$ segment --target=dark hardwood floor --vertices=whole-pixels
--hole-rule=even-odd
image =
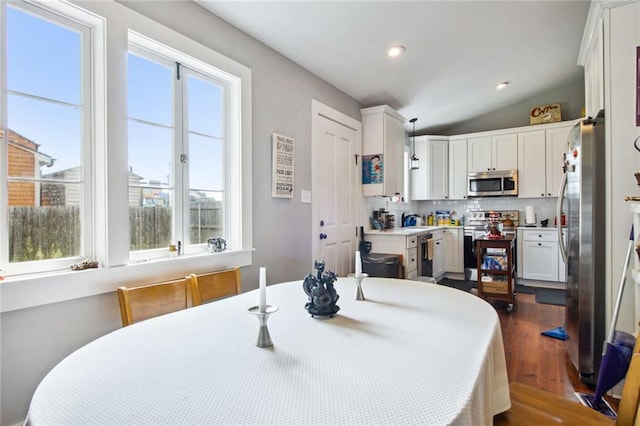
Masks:
[[[582,392],[593,393],[594,391],[581,382],[575,369],[569,358],[564,341],[541,335],[541,332],[563,325],[564,321],[564,306],[535,303],[535,295],[518,293],[512,313],[506,313],[506,303],[489,299],[489,301],[498,311],[501,323],[504,342],[507,370],[510,382],[521,382],[536,387],[572,400],[576,400],[573,392]],[[619,401],[609,397],[605,397],[616,410]]]

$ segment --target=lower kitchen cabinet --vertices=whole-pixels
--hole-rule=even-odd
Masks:
[[[434,243],[433,266],[433,278],[439,278],[444,274],[445,270],[445,230],[438,230],[433,232]]]
[[[444,271],[454,273],[464,273],[464,239],[463,230],[458,228],[445,228],[443,231],[444,255]]]
[[[522,230],[522,251],[521,255],[522,271],[522,279],[549,281],[559,281],[559,254],[557,230],[552,228],[547,230],[538,229],[526,230]]]
[[[417,247],[418,235],[413,235],[409,236],[389,234],[365,234],[365,240],[372,243],[372,252],[377,253],[383,253],[398,254],[402,255],[404,273],[404,277],[408,279],[412,279],[417,277],[417,272],[418,258]]]

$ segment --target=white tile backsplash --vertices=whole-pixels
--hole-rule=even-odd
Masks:
[[[520,225],[524,227],[525,210],[527,206],[534,206],[538,226],[543,219],[549,219],[549,226],[553,226],[556,213],[557,197],[541,198],[494,197],[478,198],[456,201],[445,200],[431,201],[416,201],[409,203],[394,203],[383,197],[365,197],[365,204],[367,208],[367,217],[372,215],[373,210],[384,208],[396,217],[396,226],[400,226],[400,219],[403,212],[407,212],[427,215],[438,210],[450,210],[455,212],[454,218],[459,218],[471,211],[486,210],[518,210],[520,214]]]

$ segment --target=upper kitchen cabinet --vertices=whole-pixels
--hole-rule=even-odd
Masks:
[[[416,156],[419,160],[420,167],[416,170],[411,170],[411,200],[439,200],[448,199],[449,187],[449,158],[448,137],[438,136],[416,136],[414,142]]]
[[[595,117],[600,110],[604,109],[604,54],[603,31],[603,22],[602,18],[596,18],[593,27],[593,31],[584,35],[583,40],[584,49],[580,52],[579,63],[584,65],[585,87],[585,111],[587,116]]]
[[[563,173],[563,157],[569,132],[574,122],[547,125],[542,129],[518,133],[518,197],[525,198],[557,197]]]
[[[363,170],[362,180],[363,196],[393,196],[397,194],[403,195],[404,179],[404,158],[405,134],[404,125],[406,119],[388,106],[384,105],[375,107],[361,109],[363,126],[362,160]]]
[[[456,200],[462,200],[467,198],[467,139],[457,139],[449,138],[449,199]]]
[[[502,171],[505,170],[516,170],[518,164],[517,145],[517,136],[514,132],[513,134],[504,134],[490,135],[479,137],[472,137],[467,140],[467,150],[468,154],[467,158],[468,172]]]

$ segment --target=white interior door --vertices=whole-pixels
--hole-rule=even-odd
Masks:
[[[357,226],[360,171],[360,163],[356,164],[356,154],[360,154],[361,136],[361,124],[353,119],[314,101],[313,133],[312,184],[312,251],[314,260],[324,260],[326,269],[334,272],[339,276],[345,276],[354,270],[354,255],[357,243]]]

